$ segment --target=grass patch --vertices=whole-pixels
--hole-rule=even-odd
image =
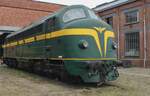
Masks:
[[[102,85],[104,86],[96,87],[88,86],[83,84],[81,85],[73,85],[67,84],[54,80],[34,74],[26,72],[19,70],[9,68],[6,66],[0,66],[0,96],[149,96],[150,92],[150,78],[141,76],[127,74],[123,74],[122,72],[127,73],[127,72],[131,73],[135,73],[140,72],[143,74],[145,74],[149,75],[149,69],[147,70],[139,68],[120,69],[120,76],[118,80]]]

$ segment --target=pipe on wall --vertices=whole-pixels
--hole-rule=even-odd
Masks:
[[[144,0],[144,8],[143,6],[144,10],[143,8],[144,12],[144,26],[143,24],[144,28],[144,69],[146,67],[146,63],[147,55],[147,44],[146,31],[146,14],[147,16],[146,11],[146,1]]]

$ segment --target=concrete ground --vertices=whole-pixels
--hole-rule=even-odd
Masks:
[[[110,82],[100,87],[95,87],[87,85],[83,85],[69,84],[63,83],[56,80],[49,79],[45,77],[43,77],[33,74],[18,70],[14,69],[11,69],[6,66],[2,66],[4,65],[0,66],[0,96],[150,96],[150,69],[135,68],[131,68],[125,69],[121,68],[119,69],[120,75],[120,76],[117,81]]]

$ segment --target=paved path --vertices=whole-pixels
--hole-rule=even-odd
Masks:
[[[125,72],[120,72],[122,71],[118,72],[126,75],[130,75],[133,76],[131,75],[136,76],[146,77],[150,78],[150,75],[140,74],[133,73]]]

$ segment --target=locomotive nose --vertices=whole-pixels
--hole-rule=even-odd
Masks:
[[[87,65],[86,70],[88,70],[89,71],[88,76],[90,78],[93,76],[97,75],[98,73],[100,77],[102,82],[104,82],[108,80],[108,81],[111,80],[115,80],[119,75],[119,73],[115,70],[117,70],[116,63],[116,61],[87,61],[86,63]],[[112,74],[113,73],[115,74]]]

